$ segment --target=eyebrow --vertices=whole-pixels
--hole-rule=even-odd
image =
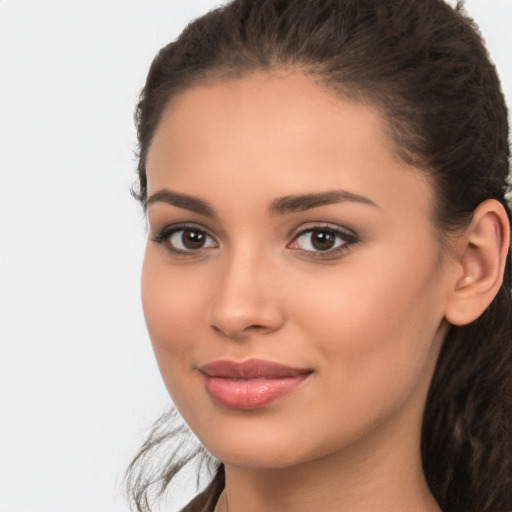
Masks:
[[[163,189],[156,192],[149,197],[146,204],[148,206],[158,202],[162,202],[181,208],[188,210],[201,215],[211,217],[215,216],[215,212],[212,206],[205,201],[195,197],[184,194],[174,192],[168,189]]]
[[[354,202],[374,207],[377,207],[376,203],[364,196],[356,194],[343,190],[330,191],[317,193],[285,196],[272,201],[268,210],[269,214],[274,215],[280,215],[307,210],[326,205],[347,202]],[[146,204],[148,206],[157,202],[161,202],[185,209],[204,216],[213,217],[216,215],[215,209],[207,202],[201,199],[181,193],[174,192],[168,189],[163,189],[156,192],[149,197]]]
[[[292,196],[286,196],[275,200],[270,204],[269,213],[274,214],[283,214],[302,211],[326,205],[335,204],[345,202],[354,202],[374,207],[378,206],[369,198],[343,190],[335,190],[326,192]]]

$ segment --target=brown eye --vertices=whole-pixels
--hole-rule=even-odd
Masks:
[[[315,230],[312,231],[310,236],[311,240],[311,245],[316,249],[320,251],[328,250],[333,248],[336,242],[336,235],[331,231],[324,230],[320,231]]]
[[[182,228],[180,229],[175,229],[170,235],[165,237],[169,246],[173,251],[180,252],[189,252],[198,251],[203,249],[217,247],[216,241],[210,236],[202,230],[193,228]]]
[[[325,227],[319,227],[302,231],[287,247],[294,249],[299,249],[304,252],[317,253],[335,253],[339,250],[343,249],[356,241],[356,236],[337,229]]]
[[[204,245],[206,238],[205,234],[201,232],[193,230],[183,230],[181,237],[181,241],[184,247],[188,249],[194,250],[195,249],[200,249]]]

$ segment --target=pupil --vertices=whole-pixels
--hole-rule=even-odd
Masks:
[[[316,249],[321,250],[326,250],[330,249],[334,246],[335,240],[335,236],[332,232],[326,231],[318,231],[313,233],[312,244]]]
[[[200,248],[204,245],[204,241],[205,237],[203,233],[196,231],[184,231],[182,238],[183,245],[189,249],[196,249]]]

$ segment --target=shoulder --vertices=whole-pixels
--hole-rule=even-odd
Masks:
[[[219,493],[217,489],[210,484],[204,491],[199,494],[187,505],[179,512],[214,512],[215,507],[217,503],[220,493],[222,490],[221,488]]]
[[[209,496],[205,495],[204,491],[197,496],[187,505],[179,512],[213,512],[216,503],[209,503],[212,501]]]
[[[223,464],[219,464],[212,480],[205,490],[199,494],[186,506],[179,512],[214,512],[216,505],[225,485],[224,468]]]

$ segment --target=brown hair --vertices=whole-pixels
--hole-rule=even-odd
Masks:
[[[460,5],[454,10],[441,0],[236,0],[192,22],[176,40],[162,49],[153,62],[136,111],[139,146],[138,185],[136,196],[144,206],[147,197],[146,156],[165,105],[174,94],[201,81],[218,80],[259,70],[291,69],[311,76],[342,95],[373,104],[384,112],[399,155],[431,176],[436,190],[435,218],[442,234],[463,227],[478,204],[491,197],[501,202],[511,217],[505,197],[508,185],[509,161],[507,112],[498,78],[474,24],[465,16]],[[444,512],[504,512],[512,510],[512,346],[511,265],[509,249],[503,285],[487,311],[471,325],[451,328],[443,345],[426,404],[422,435],[423,469],[432,492]],[[157,475],[144,476],[144,465],[150,453],[145,445],[130,467],[128,482],[137,511],[149,510],[147,495],[154,484],[163,492],[181,462],[171,458],[163,464]],[[205,496],[212,501],[223,487],[222,466]],[[152,449],[173,438],[173,431],[148,439]]]

